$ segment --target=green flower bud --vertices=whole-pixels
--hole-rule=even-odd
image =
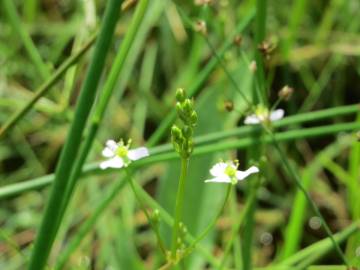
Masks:
[[[176,100],[181,103],[185,101],[186,97],[186,95],[184,89],[180,88],[179,87],[176,91]]]
[[[183,103],[183,109],[185,112],[186,113],[189,115],[193,110],[193,101],[189,99],[186,99]]]
[[[152,214],[152,217],[151,218],[154,224],[158,224],[160,220],[160,213],[158,209],[155,209]]]
[[[185,125],[182,129],[182,133],[185,138],[191,138],[193,134],[193,131],[191,127],[190,129],[190,127],[186,125],[186,127]]]
[[[190,121],[193,126],[195,126],[197,122],[198,119],[197,114],[195,111],[193,111],[190,117]]]
[[[171,135],[174,140],[177,141],[181,140],[183,136],[182,137],[182,133],[180,129],[181,128],[179,128],[175,125],[173,125],[171,129]]]

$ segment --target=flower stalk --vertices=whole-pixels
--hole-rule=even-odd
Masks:
[[[168,260],[173,264],[177,264],[183,256],[182,243],[180,232],[181,228],[180,228],[182,216],[185,190],[186,179],[189,163],[189,159],[193,151],[193,131],[197,121],[197,114],[194,109],[194,102],[186,97],[184,90],[180,88],[176,92],[176,101],[177,99],[176,108],[177,114],[184,126],[181,128],[175,125],[171,128],[171,138],[174,149],[181,156],[181,169],[175,205],[175,217],[172,235],[172,241],[171,252]]]

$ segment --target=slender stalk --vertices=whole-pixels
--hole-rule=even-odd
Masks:
[[[211,230],[216,224],[221,215],[224,210],[230,195],[232,188],[233,184],[229,184],[227,188],[226,195],[225,194],[224,200],[221,207],[218,212],[214,218],[208,225],[204,230],[190,245],[185,251],[185,256],[189,255],[191,252],[199,242],[203,240],[209,233]]]
[[[228,241],[223,254],[222,258],[220,262],[220,270],[225,268],[226,260],[231,250],[233,244],[239,231],[241,226],[246,219],[245,218],[256,200],[256,193],[252,192],[249,196],[246,202],[246,204],[242,212],[238,218],[237,222],[233,225],[230,240]]]
[[[63,252],[61,253],[58,261],[55,270],[61,270],[65,264],[69,259],[70,255],[74,252],[79,245],[81,241],[89,232],[95,224],[97,220],[104,211],[112,201],[117,193],[124,187],[126,183],[126,179],[123,180],[119,179],[110,189],[111,191],[106,195],[104,199],[94,211],[94,214],[82,224],[78,232],[70,241]],[[141,200],[148,205],[153,209],[159,210],[159,214],[161,219],[169,226],[174,226],[174,220],[172,216],[155,200],[136,182],[133,182],[135,189]],[[204,247],[199,243],[195,248],[200,252],[207,261],[212,265],[214,269],[217,269],[218,262],[214,259],[210,252]],[[187,243],[191,243],[195,241],[195,236],[194,238],[189,231],[186,236]],[[167,266],[172,265],[171,261]]]
[[[310,205],[313,209],[316,215],[321,219],[321,223],[324,228],[334,247],[336,252],[337,252],[342,261],[348,266],[346,267],[350,267],[349,263],[337,242],[334,238],[333,234],[330,229],[319,209],[312,199],[309,193],[304,187],[301,182],[301,180],[298,174],[297,173],[290,164],[275,138],[272,134],[273,133],[270,133],[272,137],[273,144],[279,154],[284,166],[290,174],[295,181],[295,182],[297,186],[302,192],[310,204]]]
[[[182,217],[183,208],[184,196],[185,186],[187,173],[189,160],[188,158],[181,158],[181,172],[179,180],[177,193],[175,207],[175,213],[173,229],[172,236],[172,243],[171,254],[172,260],[176,262],[177,260],[177,251],[178,243],[179,231],[179,227]]]
[[[78,62],[81,57],[90,49],[94,42],[98,34],[94,34],[83,46],[80,50],[68,58],[51,76],[51,77],[36,90],[34,95],[29,102],[12,116],[9,119],[0,129],[0,139],[13,127],[29,112],[36,102],[48,92],[59,80],[68,69],[73,65]]]
[[[275,133],[275,137],[278,142],[285,142],[300,139],[312,138],[322,136],[340,133],[341,132],[354,131],[360,129],[360,123],[356,122],[351,123],[344,123],[318,127],[297,129],[289,131]],[[54,174],[50,174],[41,177],[5,186],[0,188],[0,199],[2,199],[19,194],[26,191],[42,188],[54,182]],[[245,138],[227,142],[210,144],[210,145],[199,146],[194,149],[193,156],[199,156],[219,151],[223,151],[231,149],[244,149],[260,142],[250,138]],[[134,168],[138,169],[156,163],[174,160],[178,158],[177,154],[166,149],[162,146],[149,148],[151,156],[145,159],[140,160],[133,163]],[[105,171],[99,169],[98,162],[85,165],[81,178],[82,177],[95,174],[107,174],[115,171],[110,169]],[[272,142],[270,136],[263,136],[260,140],[261,143],[268,144]],[[213,137],[209,133],[209,141]],[[216,141],[222,141],[220,136]],[[227,138],[228,134],[225,133],[224,138]]]
[[[83,166],[90,151],[104,115],[106,109],[116,85],[118,77],[124,66],[124,64],[132,43],[136,35],[138,29],[144,17],[148,3],[148,0],[142,0],[138,5],[128,31],[126,35],[112,67],[108,78],[105,83],[103,92],[99,98],[99,102],[96,105],[94,114],[92,117],[90,126],[86,135],[85,140],[81,147],[80,152],[70,175],[69,182],[66,190],[61,208],[61,213],[57,222],[59,227],[68,205],[80,174]]]
[[[194,96],[200,91],[202,86],[206,81],[210,75],[215,69],[219,63],[217,58],[214,55],[209,62],[201,71],[196,77],[196,79],[187,90],[189,96]],[[229,37],[224,43],[218,51],[217,54],[219,57],[223,57],[226,51],[233,45],[233,41],[234,37],[245,29],[249,24],[254,16],[254,10],[251,10],[238,24],[233,34],[229,35]],[[156,130],[151,136],[148,141],[148,146],[153,146],[157,144],[161,139],[167,131],[176,118],[176,111],[172,110],[162,121]]]
[[[5,12],[13,28],[14,32],[16,32],[23,44],[30,58],[34,64],[40,75],[42,79],[46,79],[50,76],[50,72],[48,68],[42,59],[38,51],[31,38],[24,28],[18,15],[16,9],[14,2],[11,0],[3,0],[2,3]]]
[[[281,253],[279,260],[285,259],[295,253],[299,248],[302,237],[302,233],[301,231],[304,225],[308,205],[305,197],[301,191],[297,190],[294,198],[288,223],[284,232],[284,242],[282,246]],[[337,141],[328,146],[320,152],[314,157],[309,165],[305,168],[301,174],[301,181],[304,187],[308,189],[316,175],[322,170],[322,160],[326,159],[331,160],[348,148],[356,140],[355,136],[349,136],[340,137]]]
[[[319,241],[299,251],[295,254],[284,260],[276,265],[281,266],[289,266],[294,265],[300,263],[306,259],[311,257],[311,255],[316,254],[322,255],[329,251],[333,246],[333,241],[329,237]],[[350,236],[360,230],[360,222],[355,222],[342,231],[334,235],[335,241],[339,244],[345,240]]]
[[[158,226],[155,225],[146,208],[139,194],[138,193],[134,184],[132,174],[129,169],[126,169],[126,173],[128,182],[137,200],[139,205],[146,217],[150,225],[156,236],[159,247],[164,256],[166,256],[166,249],[164,244],[161,238],[160,233],[158,229]]]
[[[127,182],[127,179],[120,179],[122,178],[116,180],[114,184],[109,188],[110,191],[106,194],[101,202],[95,209],[92,215],[88,218],[86,220],[80,227],[76,234],[70,241],[63,252],[60,253],[55,265],[54,270],[58,270],[63,269],[70,256],[79,245],[81,241],[87,234],[91,229],[99,218],[105,211],[110,203],[115,199],[117,194],[119,193],[122,188],[124,188]]]
[[[54,184],[52,188],[50,196],[35,243],[28,270],[39,270],[44,269],[55,238],[58,224],[53,221],[57,221],[62,211],[61,205],[69,182],[69,176],[78,152],[81,141],[82,134],[96,94],[96,89],[100,79],[102,69],[103,69],[107,52],[110,47],[111,41],[117,20],[119,15],[119,10],[122,0],[111,0],[107,2],[104,19],[96,45],[93,58],[91,62],[83,85],[75,112],[74,120],[71,126],[56,169]]]

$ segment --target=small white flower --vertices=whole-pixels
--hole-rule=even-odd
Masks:
[[[272,111],[270,111],[266,108],[262,106],[258,106],[256,109],[255,114],[250,115],[245,118],[244,123],[248,125],[263,123],[272,122],[279,120],[283,118],[285,113],[283,109],[279,109]]]
[[[215,177],[204,181],[206,182],[227,183],[236,184],[237,182],[242,180],[254,173],[258,173],[259,169],[255,166],[253,166],[248,169],[244,171],[237,170],[238,164],[239,163],[231,161],[227,162],[220,162],[216,164],[210,169],[210,174]]]
[[[112,168],[119,168],[126,167],[133,161],[149,156],[149,152],[146,147],[142,147],[131,150],[129,148],[131,143],[130,139],[126,145],[125,145],[122,139],[118,144],[113,140],[108,140],[105,147],[102,152],[102,155],[109,159],[99,164],[101,169]]]

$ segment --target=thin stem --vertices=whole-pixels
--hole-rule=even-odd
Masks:
[[[243,210],[238,219],[237,223],[233,224],[232,231],[230,239],[227,243],[224,253],[220,263],[220,270],[224,268],[225,266],[226,260],[231,250],[233,243],[235,239],[238,234],[238,232],[245,219],[244,219],[250,210],[256,199],[256,194],[257,193],[253,192],[249,195],[249,197]]]
[[[104,89],[101,96],[99,97],[99,101],[96,105],[94,115],[92,116],[91,123],[83,143],[79,152],[80,152],[70,175],[69,182],[63,199],[63,203],[61,207],[61,214],[60,214],[57,222],[59,227],[76,185],[78,179],[81,173],[82,168],[90,151],[104,115],[106,109],[111,97],[117,81],[118,77],[124,66],[124,63],[141,22],[142,22],[148,4],[148,0],[142,0],[138,5],[124,40],[114,62],[104,86]]]
[[[302,184],[299,176],[290,164],[285,156],[276,139],[272,132],[268,130],[270,129],[265,128],[271,136],[273,143],[274,146],[278,152],[283,163],[283,164],[292,177],[294,179],[297,186],[302,192],[303,193],[313,209],[315,213],[321,220],[321,222],[337,253],[344,263],[345,264],[349,267],[350,267],[349,263],[346,258],[340,247],[334,238],[333,234],[330,229],[319,209],[312,199],[309,193],[304,187]]]
[[[79,148],[84,128],[93,103],[95,98],[96,90],[105,62],[107,51],[109,50],[113,34],[118,17],[121,0],[112,0],[107,2],[104,19],[95,48],[94,55],[89,67],[78,101],[75,112],[74,119],[72,123],[56,169],[54,184],[52,188],[50,196],[35,243],[28,270],[42,270],[45,266],[53,244],[58,226],[57,221],[62,211],[61,205],[69,182],[69,177],[75,161]]]
[[[181,161],[181,172],[179,180],[175,206],[175,216],[172,235],[172,241],[171,256],[174,261],[177,261],[177,251],[178,243],[179,231],[179,227],[182,217],[183,207],[184,195],[186,179],[189,161],[189,159],[187,158],[183,158],[182,156]]]
[[[225,197],[221,207],[218,212],[214,218],[208,225],[205,229],[191,244],[185,251],[185,255],[183,256],[186,256],[191,253],[191,252],[197,244],[207,236],[211,230],[216,224],[221,215],[224,210],[230,195],[232,188],[233,185],[232,184],[228,184],[228,185]]]
[[[206,81],[210,75],[215,69],[219,63],[217,57],[213,56],[206,66],[203,68],[199,74],[197,74],[196,78],[189,88],[187,92],[190,97],[194,96],[200,91],[202,86]],[[249,24],[254,16],[254,10],[250,10],[246,15],[238,24],[235,30],[223,44],[216,54],[221,58],[225,53],[233,44],[233,40],[235,36],[243,31]],[[172,110],[162,121],[156,130],[151,136],[148,141],[148,146],[153,146],[157,144],[162,138],[176,118],[176,111]],[[183,15],[183,12],[180,14]]]
[[[155,225],[151,217],[147,211],[145,206],[141,198],[138,193],[134,184],[132,174],[130,170],[129,169],[125,169],[126,173],[127,177],[126,177],[134,194],[136,199],[147,219],[152,229],[155,233],[160,249],[164,256],[166,256],[166,249],[164,244],[161,238],[160,233],[158,229],[158,226]]]
[[[14,32],[16,32],[23,44],[28,54],[42,78],[43,79],[47,79],[50,75],[50,70],[43,61],[38,51],[31,38],[24,28],[18,15],[15,6],[14,1],[10,0],[2,0],[4,10],[13,28]]]
[[[299,251],[295,254],[284,260],[280,262],[277,266],[289,266],[297,264],[303,262],[307,258],[311,258],[311,255],[316,253],[320,255],[324,254],[330,250],[333,246],[332,240],[329,237],[319,241]],[[354,233],[358,232],[360,228],[360,223],[359,221],[352,224],[346,228],[342,231],[335,234],[334,238],[337,243],[341,243],[349,237]]]
[[[297,129],[284,132],[279,132],[274,134],[278,142],[283,142],[292,141],[298,139],[303,139],[335,134],[342,132],[360,130],[360,123],[355,122],[345,123],[318,127]],[[0,200],[12,196],[19,194],[26,191],[42,188],[54,182],[54,173],[29,180],[5,186],[0,188]],[[220,143],[215,143],[208,145],[198,146],[191,155],[198,156],[208,154],[210,153],[232,149],[244,149],[248,147],[260,143],[252,138],[246,138]],[[161,146],[155,147],[149,149],[151,156],[145,159],[140,160],[133,163],[133,167],[137,169],[146,166],[160,162],[175,160],[179,156],[175,153],[171,152],[171,148],[167,149],[162,144]],[[79,177],[96,174],[107,174],[115,171],[111,169],[107,170],[100,170],[98,162],[96,162],[85,165],[82,173]],[[272,143],[269,135],[261,137],[259,142],[266,144]],[[205,141],[211,142],[214,138],[210,133]],[[216,133],[216,141],[222,141],[220,134]],[[225,132],[223,138],[228,138],[230,135]]]
[[[103,200],[100,203],[94,210],[92,215],[88,218],[86,220],[80,227],[76,234],[70,241],[66,247],[64,251],[59,254],[59,257],[55,265],[54,270],[58,270],[63,269],[70,256],[75,250],[79,245],[81,241],[87,234],[94,225],[100,216],[104,213],[108,206],[116,197],[116,196],[125,185],[127,179],[123,179],[119,178],[115,182],[109,189],[110,191],[105,195]]]
[[[22,108],[11,116],[7,122],[1,127],[0,132],[0,139],[14,126],[27,114],[38,100],[42,97],[47,94],[47,93],[59,80],[68,69],[73,65],[78,62],[81,57],[89,50],[95,41],[97,34],[94,34],[83,46],[80,50],[68,58],[51,76],[48,80],[47,80],[36,90],[34,95],[28,103]]]

